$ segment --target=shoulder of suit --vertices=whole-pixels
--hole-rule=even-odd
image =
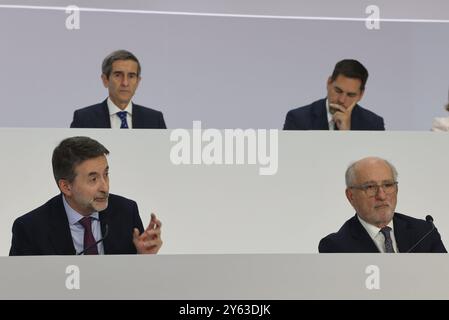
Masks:
[[[311,112],[313,109],[317,108],[322,107],[323,103],[325,106],[325,99],[321,99],[316,101],[315,101],[310,104],[293,109],[288,112],[291,113],[295,113],[295,114]]]
[[[119,195],[113,194],[109,194],[109,201],[111,202],[134,203],[135,203],[135,201]]]
[[[417,224],[423,224],[424,226],[428,222],[422,219],[415,218],[407,215],[396,212],[394,214],[394,218],[408,223]]]
[[[46,202],[38,207],[32,210],[16,219],[17,220],[25,222],[30,221],[34,221],[32,220],[38,219],[50,213],[50,209],[55,206],[57,206],[60,201],[62,201],[61,196],[62,195],[57,195],[50,199]]]
[[[146,107],[139,105],[133,103],[133,109],[135,110],[139,110],[140,112],[156,114],[162,114],[162,112],[158,110]]]
[[[104,107],[104,100],[103,102],[96,104],[81,108],[80,108],[74,111],[80,113],[91,112],[95,112],[103,109]]]
[[[353,219],[357,219],[354,217],[352,217],[343,224],[337,232],[332,233],[328,235],[324,238],[322,239],[334,240],[342,238],[347,235],[347,234],[349,231],[351,225],[358,222]]]
[[[358,112],[361,116],[368,117],[372,117],[380,119],[384,119],[383,118],[372,111],[362,107],[363,106],[358,105],[354,110],[359,110],[355,112]]]

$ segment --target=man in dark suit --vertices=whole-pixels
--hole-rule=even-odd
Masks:
[[[13,234],[10,255],[73,255],[78,253],[89,254],[156,254],[162,245],[161,234],[161,223],[153,213],[148,227],[144,230],[136,202],[117,195],[109,194],[109,168],[106,156],[110,152],[98,142],[87,137],[72,137],[64,140],[55,148],[52,159],[53,171],[55,179],[61,194],[54,197],[38,208],[16,219],[11,230]]]
[[[349,166],[346,172],[346,194],[347,198],[356,211],[356,215],[344,223],[338,232],[330,234],[319,242],[319,253],[354,253],[385,252],[389,253],[398,252],[434,252],[443,253],[447,252],[438,232],[431,221],[427,222],[423,220],[417,219],[395,212],[398,191],[397,172],[393,165],[384,159],[369,157],[360,160]]]
[[[140,63],[136,57],[130,52],[125,50],[119,50],[112,53],[105,58],[102,64],[102,74],[101,76],[104,86],[108,89],[109,97],[101,103],[86,107],[75,111],[70,127],[75,128],[139,128],[166,129],[166,125],[163,116],[162,112],[134,104],[131,100],[135,93],[141,79],[141,68]]]
[[[383,118],[357,104],[363,97],[366,82],[368,78],[368,71],[361,63],[355,60],[347,59],[337,63],[332,74],[327,81],[327,98],[316,101],[309,105],[290,110],[287,114],[284,125],[284,130],[385,130]]]

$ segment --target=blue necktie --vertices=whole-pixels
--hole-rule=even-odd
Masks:
[[[121,124],[120,128],[123,129],[127,129],[129,128],[127,122],[127,112],[125,111],[119,111],[121,112],[117,112],[118,117],[121,119]]]
[[[383,234],[385,238],[385,252],[388,253],[393,253],[395,252],[393,248],[392,240],[390,234],[391,228],[387,226],[385,226],[379,231]]]

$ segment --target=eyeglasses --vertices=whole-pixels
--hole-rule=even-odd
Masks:
[[[356,186],[351,186],[348,188],[355,189],[356,189],[364,191],[367,196],[372,197],[373,197],[378,194],[379,190],[379,188],[383,188],[382,189],[385,194],[389,194],[394,193],[397,189],[398,182],[397,181],[393,181],[391,182],[386,182],[379,185],[375,184],[368,184]]]

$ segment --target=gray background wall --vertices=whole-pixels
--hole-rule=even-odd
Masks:
[[[162,110],[170,128],[183,127],[190,128],[193,120],[203,120],[203,127],[245,127],[280,128],[289,109],[325,96],[325,82],[336,61],[345,57],[359,58],[371,72],[363,105],[384,116],[388,130],[429,130],[433,116],[446,115],[443,106],[447,101],[449,46],[447,40],[449,3],[442,1],[419,2],[415,1],[212,1],[77,1],[78,7],[144,10],[133,13],[81,11],[81,30],[69,31],[65,28],[66,15],[62,7],[75,3],[66,1],[22,1],[23,5],[60,6],[52,9],[10,8],[17,2],[4,0],[0,6],[1,71],[0,86],[2,101],[0,127],[20,127],[1,130],[0,189],[0,254],[6,255],[9,249],[11,224],[16,217],[38,206],[58,192],[51,176],[50,158],[52,150],[62,138],[79,134],[86,134],[98,139],[111,149],[112,191],[137,200],[145,224],[152,209],[164,220],[164,253],[223,253],[316,252],[316,245],[321,237],[337,229],[354,212],[344,197],[343,172],[350,161],[368,155],[385,156],[398,166],[400,174],[400,193],[398,210],[418,218],[432,213],[447,245],[449,238],[449,221],[446,217],[445,185],[448,153],[446,135],[428,132],[354,133],[293,132],[280,134],[279,173],[271,177],[258,176],[255,166],[214,167],[202,166],[175,167],[168,160],[170,145],[167,132],[50,129],[68,127],[74,109],[101,101],[107,94],[100,81],[100,64],[105,55],[118,48],[127,48],[137,54],[143,65],[143,79],[135,101]],[[304,20],[296,17],[364,18],[366,5],[378,4],[383,19],[442,19],[442,22],[381,22],[381,30],[366,30],[364,21]],[[223,14],[276,15],[285,17],[230,17]]]
[[[203,126],[221,128],[247,127],[264,128],[281,128],[287,111],[325,96],[325,83],[336,61],[349,57],[361,60],[371,73],[362,105],[383,116],[388,130],[429,130],[434,116],[447,116],[443,108],[448,98],[449,76],[449,43],[446,38],[449,31],[449,3],[444,1],[283,1],[97,1],[21,1],[22,5],[47,6],[42,10],[23,8],[7,8],[8,4],[17,5],[16,1],[3,1],[0,7],[1,71],[0,84],[3,110],[8,111],[0,117],[0,127],[68,127],[74,110],[103,100],[107,94],[100,81],[101,60],[110,52],[119,48],[129,49],[139,57],[143,66],[143,79],[134,101],[163,111],[169,128],[191,128],[193,120],[202,120]],[[81,11],[80,30],[69,31],[65,27],[65,6],[72,4],[86,8],[141,10],[140,12]],[[365,28],[365,8],[369,5],[379,5],[381,18],[395,20],[381,22],[379,31]],[[360,21],[302,19],[297,17],[353,18]],[[397,21],[397,19],[439,19],[439,22]],[[255,15],[259,17],[223,16],[224,14],[239,15]],[[186,11],[199,14],[185,15]],[[198,15],[206,13],[215,14],[210,16]]]
[[[0,255],[8,255],[11,238],[11,227],[15,218],[41,205],[59,192],[52,176],[51,155],[54,148],[63,138],[76,135],[87,135],[102,142],[110,151],[110,192],[137,200],[144,225],[148,224],[151,211],[155,212],[163,222],[163,254],[281,253],[315,253],[320,239],[329,233],[337,231],[343,223],[353,215],[354,211],[344,196],[344,171],[353,160],[372,155],[383,157],[395,164],[399,172],[399,190],[397,211],[419,218],[431,213],[447,247],[449,244],[449,217],[447,213],[447,190],[449,154],[449,134],[433,132],[314,132],[279,132],[279,170],[274,176],[259,176],[258,165],[173,165],[169,158],[171,147],[176,144],[169,140],[170,130],[145,130],[125,131],[121,130],[43,129],[0,129],[0,144],[3,148],[0,163]],[[28,142],[33,136],[33,144]]]

